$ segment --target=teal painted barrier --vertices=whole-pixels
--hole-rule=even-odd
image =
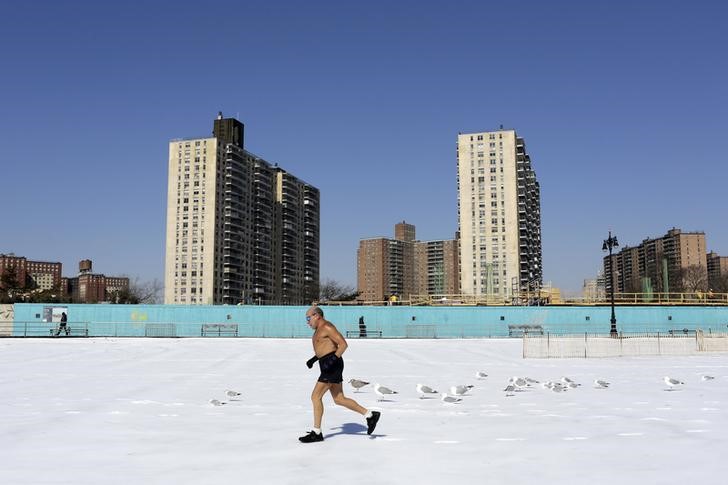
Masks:
[[[85,326],[89,336],[104,337],[179,337],[222,336],[294,338],[308,338],[311,334],[304,317],[307,307],[295,306],[193,306],[169,305],[51,304],[15,304],[12,336],[48,336],[57,323],[53,323],[60,311],[67,311],[69,327]],[[545,306],[429,307],[391,306],[324,306],[325,316],[350,338],[359,337],[359,319],[363,317],[368,337],[373,337],[380,332],[383,338],[469,338],[521,336],[524,331],[556,334],[587,333],[609,333],[611,310],[609,306]],[[616,308],[617,326],[619,332],[677,332],[699,328],[707,332],[728,332],[728,307],[706,306],[621,306]],[[220,328],[235,329],[236,333],[221,331]]]

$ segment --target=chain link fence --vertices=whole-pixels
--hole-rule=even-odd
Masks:
[[[705,332],[700,329],[688,332],[620,333],[615,337],[605,334],[554,335],[547,333],[545,335],[523,334],[523,358],[588,358],[638,356],[653,356],[668,355],[672,356],[695,355],[704,352],[728,352],[728,333]]]

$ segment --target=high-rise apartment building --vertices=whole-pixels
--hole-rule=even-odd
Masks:
[[[357,284],[360,294],[359,299],[366,301],[383,301],[392,296],[407,300],[416,295],[450,295],[459,293],[459,284],[457,240],[417,241],[415,226],[403,221],[395,225],[395,238],[373,238],[361,240],[357,254]]]
[[[415,290],[417,295],[458,295],[460,291],[460,276],[458,268],[458,262],[459,256],[457,239],[437,240],[416,242],[414,246],[415,274]]]
[[[224,118],[220,112],[213,124],[213,137],[172,140],[169,145],[169,165],[165,278],[165,303],[192,304],[306,304],[318,299],[319,279],[320,194],[317,188],[298,179],[275,164],[270,163],[244,149],[244,125],[236,119]]]
[[[619,253],[604,257],[604,270],[607,294],[614,284],[615,293],[649,293],[653,292],[664,293],[688,291],[707,287],[708,275],[705,234],[701,232],[684,232],[673,227],[665,236],[654,239],[646,239],[637,247],[624,247]],[[610,271],[614,264],[614,272]]]
[[[510,296],[515,292],[537,290],[542,285],[542,260],[540,206],[540,188],[523,140],[513,130],[501,130],[459,134],[457,144],[458,176],[458,201],[460,268],[460,283],[462,294],[483,295],[501,298]]]
[[[716,292],[728,292],[728,256],[720,256],[712,251],[706,255],[709,289]]]

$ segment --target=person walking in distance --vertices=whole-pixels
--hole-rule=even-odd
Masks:
[[[62,312],[59,326],[56,332],[56,336],[60,335],[61,331],[64,331],[66,335],[69,335],[69,330],[67,326],[67,314],[64,312]]]
[[[371,434],[374,430],[380,417],[380,412],[367,410],[361,406],[354,400],[345,396],[343,390],[343,376],[344,362],[342,356],[348,346],[347,342],[342,335],[331,322],[325,320],[323,311],[320,307],[314,306],[307,310],[306,319],[310,328],[314,330],[312,341],[315,355],[305,363],[310,368],[318,360],[321,372],[312,392],[311,398],[313,406],[314,423],[313,428],[308,434],[299,438],[302,443],[320,442],[324,440],[321,430],[321,424],[324,410],[322,399],[328,390],[337,405],[343,406],[364,416],[367,423],[367,434]]]

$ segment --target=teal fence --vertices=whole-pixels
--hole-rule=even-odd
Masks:
[[[61,309],[67,313],[69,328],[84,328],[89,337],[258,337],[303,338],[312,335],[304,317],[307,307],[283,306],[198,306],[164,305],[56,304],[14,304],[13,320],[0,325],[0,334],[6,336],[49,336],[58,323],[53,323]],[[398,338],[453,338],[520,337],[525,332],[537,334],[609,333],[611,311],[609,306],[547,306],[535,307],[513,306],[460,307],[359,306],[323,306],[325,316],[350,338],[361,336],[359,321],[363,318],[367,337]],[[616,309],[617,327],[620,332],[689,332],[699,328],[707,332],[728,332],[728,307],[684,306],[621,306]]]

